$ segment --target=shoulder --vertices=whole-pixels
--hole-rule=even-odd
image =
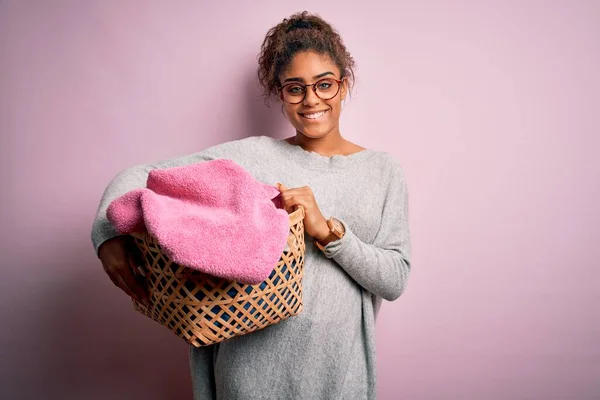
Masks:
[[[404,173],[403,164],[400,158],[394,154],[390,152],[376,149],[369,149],[373,154],[371,160],[376,164],[377,168],[380,168],[383,173],[391,177],[397,178],[398,177],[403,177]]]
[[[376,160],[376,165],[379,175],[383,181],[386,188],[387,195],[395,198],[399,196],[401,197],[405,196],[408,190],[403,164],[401,158],[394,154],[388,151],[376,150],[372,150],[375,154],[371,158]]]
[[[153,164],[158,168],[187,165],[192,163],[225,158],[235,160],[243,159],[254,154],[260,154],[260,152],[268,147],[273,139],[265,136],[251,136],[243,138],[228,141],[209,146],[202,150],[177,157],[160,160]]]
[[[273,150],[277,144],[277,140],[268,136],[260,135],[262,136],[251,136],[226,142],[212,147],[206,150],[206,152],[222,157],[227,157],[231,156],[244,155],[261,154],[263,157],[265,153]]]
[[[265,136],[248,136],[248,137],[227,141],[214,145],[203,150],[195,154],[208,154],[218,156],[226,156],[233,152],[240,151],[254,150],[269,145],[269,138]]]

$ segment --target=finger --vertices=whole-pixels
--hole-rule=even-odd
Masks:
[[[108,274],[109,277],[111,281],[115,286],[119,287],[119,284],[117,279],[110,274]]]
[[[126,246],[126,249],[130,265],[134,270],[134,271],[138,272],[144,276],[146,275],[146,271],[144,267],[145,261],[141,251],[135,243],[135,238],[131,237]]]
[[[282,194],[291,195],[310,195],[311,193],[310,188],[304,187],[292,188],[288,188],[283,185],[279,186],[279,187]]]
[[[142,299],[137,296],[129,287],[122,277],[118,275],[117,275],[115,279],[116,279],[116,286],[122,290],[124,292],[130,297],[141,303]]]
[[[112,282],[115,286],[119,287],[119,283],[117,278],[117,274],[115,273],[103,263],[102,264],[103,268],[105,272],[109,277]]]
[[[291,194],[285,193],[287,194],[282,194],[282,201],[286,204],[291,206],[292,205],[303,204],[301,205],[305,206],[314,202],[313,197],[309,195],[303,194]]]
[[[131,249],[127,254],[129,264],[135,278],[142,281],[146,278],[147,272],[145,267],[145,263],[140,259],[141,257],[140,252],[135,249]]]
[[[149,301],[147,292],[145,288],[142,283],[145,282],[141,279],[138,279],[134,274],[132,268],[136,268],[136,265],[131,265],[133,261],[130,256],[130,268],[126,268],[120,271],[120,275],[123,280],[128,287],[141,301],[139,301],[147,306],[149,305]]]
[[[139,284],[136,280],[131,271],[123,271],[122,270],[123,274],[118,276],[119,287],[123,289],[128,295],[137,301],[146,305],[148,300],[145,296],[142,296],[139,289]]]
[[[306,211],[309,208],[307,207],[308,203],[305,198],[296,196],[292,196],[284,200],[284,207],[288,213],[294,211],[299,206],[303,206]]]
[[[287,194],[309,195],[312,193],[310,188],[307,186],[300,187],[294,188],[289,188],[284,185],[280,183],[278,183],[278,188],[281,192],[285,192]]]
[[[283,199],[282,200],[282,206],[283,208],[288,214],[291,213],[291,207],[292,207],[289,202]]]

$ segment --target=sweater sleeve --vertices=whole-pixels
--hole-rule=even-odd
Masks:
[[[345,228],[345,235],[339,240],[329,243],[324,249],[325,256],[334,260],[360,285],[373,294],[389,301],[397,299],[405,290],[411,267],[410,260],[411,244],[408,211],[408,193],[402,168],[397,163],[391,174],[382,213],[382,219],[380,227],[373,244],[366,243],[359,239],[343,219],[338,218]]]
[[[152,164],[146,164],[144,165],[139,165],[120,171],[112,180],[105,189],[100,201],[92,226],[91,237],[96,254],[98,254],[98,250],[101,244],[112,238],[121,235],[108,220],[106,213],[108,207],[111,202],[131,190],[145,187],[149,172],[153,168]]]

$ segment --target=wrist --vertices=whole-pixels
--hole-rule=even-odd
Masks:
[[[315,238],[315,244],[320,250],[325,251],[325,246],[334,241],[341,239],[345,234],[345,230],[343,224],[338,220],[333,217],[326,221],[328,231],[327,236],[321,239]]]
[[[321,241],[327,238],[330,234],[330,229],[327,223],[326,219],[323,219],[322,224],[320,224],[320,227],[317,233],[313,236],[317,241]]]

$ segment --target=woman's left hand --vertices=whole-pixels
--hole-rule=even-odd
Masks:
[[[293,212],[298,205],[303,206],[305,213],[304,224],[305,232],[317,240],[321,240],[329,235],[329,229],[326,218],[322,214],[318,206],[312,191],[308,186],[290,189],[278,182],[277,187],[281,193],[282,203],[285,210],[289,213]]]

